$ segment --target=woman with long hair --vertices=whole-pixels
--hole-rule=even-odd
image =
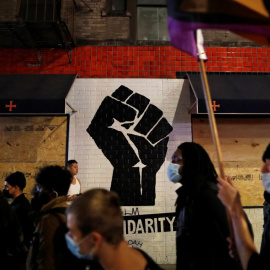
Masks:
[[[177,234],[176,238],[177,256],[177,269],[185,270],[189,269],[226,270],[241,269],[240,264],[229,256],[228,243],[226,239],[230,234],[226,212],[225,208],[217,197],[218,190],[217,181],[217,174],[213,164],[204,148],[198,144],[193,142],[186,142],[179,145],[172,157],[171,163],[168,167],[168,176],[171,181],[175,183],[179,182],[181,186],[176,192],[178,195],[176,202]]]

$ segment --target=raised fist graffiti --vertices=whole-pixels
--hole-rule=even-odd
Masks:
[[[124,86],[120,86],[117,90],[103,100],[87,130],[90,135],[114,168],[111,185],[111,191],[118,193],[122,205],[128,206],[151,205],[155,205],[155,196],[156,174],[164,161],[167,150],[168,135],[172,130],[171,126],[163,116],[163,112],[155,106],[151,104],[149,99],[137,93]]]

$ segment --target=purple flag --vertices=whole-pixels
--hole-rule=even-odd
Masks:
[[[196,41],[195,30],[200,29],[216,29],[229,30],[244,37],[265,45],[269,45],[270,31],[270,3],[265,0],[206,0],[202,1],[194,0],[167,0],[168,14],[168,27],[170,38],[172,45],[181,50],[188,53],[198,59],[198,53]]]

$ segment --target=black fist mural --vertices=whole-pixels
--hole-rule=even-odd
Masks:
[[[156,174],[164,161],[167,150],[168,135],[172,130],[171,126],[163,116],[163,112],[155,106],[151,104],[149,99],[137,93],[124,86],[120,86],[111,96],[108,96],[103,100],[87,130],[90,135],[114,168],[111,185],[111,191],[118,193],[122,205],[128,206],[151,205],[155,205],[155,196]]]

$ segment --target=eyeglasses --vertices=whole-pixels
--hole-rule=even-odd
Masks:
[[[183,162],[183,159],[178,157],[179,156],[172,156],[172,162],[179,163]]]

